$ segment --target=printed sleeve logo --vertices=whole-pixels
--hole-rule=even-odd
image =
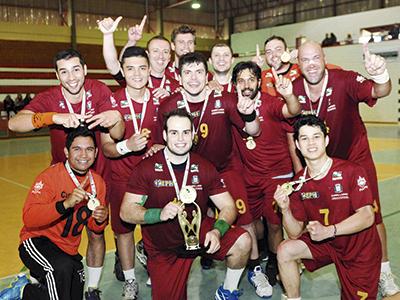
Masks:
[[[359,187],[359,191],[362,191],[368,188],[366,179],[363,177],[359,176],[357,180],[357,184]]]
[[[361,75],[358,75],[356,79],[357,82],[362,83],[367,79]]]
[[[35,194],[40,194],[42,189],[43,189],[44,185],[42,181],[38,181],[40,182],[36,182],[33,188],[32,193]]]

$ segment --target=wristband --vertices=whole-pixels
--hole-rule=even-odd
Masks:
[[[256,117],[256,112],[255,110],[250,114],[240,114],[243,121],[247,122],[251,122],[255,120],[257,116]]]
[[[120,155],[124,155],[131,152],[131,151],[127,146],[127,140],[123,140],[123,141],[117,143],[116,145],[116,149],[117,151]]]
[[[371,75],[371,78],[374,82],[378,84],[382,84],[387,83],[390,79],[389,73],[388,72],[386,68],[385,70],[382,74],[378,75]]]
[[[147,209],[144,215],[144,220],[146,224],[153,224],[161,222],[160,216],[162,209],[158,208],[149,208],[151,209]]]
[[[331,238],[336,238],[337,229],[335,224],[333,224],[334,228],[334,229],[333,237]]]
[[[220,233],[222,238],[225,234],[225,233],[229,230],[230,226],[227,222],[221,219],[218,219],[214,224],[213,228],[218,230]]]
[[[54,112],[47,112],[45,113],[36,113],[32,115],[32,125],[36,128],[42,128],[42,127],[54,124],[53,117],[56,113]]]

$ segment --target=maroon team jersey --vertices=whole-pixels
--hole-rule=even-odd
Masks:
[[[360,162],[371,157],[370,149],[367,138],[367,132],[359,111],[359,103],[364,102],[370,106],[376,105],[377,99],[372,98],[371,93],[373,86],[373,82],[365,78],[361,75],[353,71],[337,70],[328,70],[328,83],[322,101],[320,111],[318,116],[325,121],[329,129],[329,144],[327,148],[328,155],[356,162]],[[298,98],[302,106],[303,113],[311,113],[311,103],[305,91],[303,81],[303,77],[300,77],[293,82],[294,93]],[[312,104],[312,110],[316,113],[321,98],[317,102]]]
[[[112,173],[111,179],[125,182],[128,180],[133,167],[137,165],[144,157],[144,155],[153,143],[151,139],[155,130],[157,114],[157,101],[156,103],[150,93],[150,99],[147,103],[145,117],[142,124],[142,129],[145,128],[151,130],[150,139],[146,147],[142,151],[136,152],[131,152],[117,159],[110,160]],[[113,95],[114,100],[117,105],[116,109],[121,113],[125,123],[125,131],[123,139],[129,139],[135,132],[131,113],[128,102],[126,98],[125,89],[123,88],[116,91]],[[139,127],[141,122],[143,103],[138,103],[132,100],[136,120]]]
[[[198,103],[189,103],[191,114],[194,119],[194,125],[198,130],[198,141],[197,145],[193,145],[192,151],[201,154],[201,156],[212,162],[219,172],[227,167],[232,150],[232,146],[233,142],[231,133],[233,125],[240,130],[244,129],[245,123],[241,118],[237,109],[237,100],[235,95],[218,91],[214,91],[210,94],[208,102],[200,125],[199,120],[204,102]],[[162,134],[164,118],[164,114],[178,108],[185,108],[185,104],[183,98],[182,93],[179,92],[171,96],[163,102],[159,109],[158,116],[157,134],[155,136],[155,143],[164,144]]]
[[[163,151],[160,151],[153,156],[144,160],[135,167],[127,185],[127,192],[139,195],[147,195],[148,197],[144,205],[145,208],[162,208],[177,197],[176,195],[171,176],[167,166]],[[190,164],[187,185],[191,185],[196,189],[197,193],[196,203],[200,206],[203,219],[206,217],[208,197],[226,192],[226,188],[220,178],[218,173],[211,163],[194,153],[190,153]],[[146,247],[152,250],[171,251],[183,245],[184,241],[183,234],[178,223],[177,216],[174,219],[151,225],[141,225],[143,239]],[[185,164],[174,167],[174,172],[180,188],[183,179]],[[188,216],[188,220],[191,221],[192,212],[195,206],[193,205],[186,205],[186,209]]]
[[[282,113],[282,109],[285,103],[278,98],[269,95],[261,92],[261,98],[257,100],[256,109],[257,115],[259,116],[261,128],[261,134],[254,138],[256,145],[255,149],[249,150],[246,145],[248,135],[236,130],[234,132],[234,137],[240,153],[245,169],[251,173],[255,173],[265,175],[271,177],[288,174],[292,172],[292,165],[289,153],[286,133],[282,126],[282,122],[286,120]]]
[[[150,75],[148,83],[148,87],[152,92],[156,89],[161,87],[168,91],[170,94],[174,93],[176,89],[180,86],[178,81],[177,81],[173,78],[167,75],[165,75],[161,78],[160,78]],[[164,99],[160,99],[161,102]]]
[[[107,86],[99,81],[90,79],[85,79],[84,88],[86,92],[86,113],[90,112],[94,115],[108,110],[114,109],[115,104],[111,100],[111,91]],[[69,113],[67,105],[61,90],[61,84],[36,95],[32,101],[23,109],[35,112],[46,112]],[[52,164],[65,161],[64,147],[67,133],[70,129],[64,127],[60,125],[53,124],[49,126],[50,134],[52,160]],[[105,159],[101,150],[99,152],[94,169],[103,176],[105,167]],[[73,111],[79,114],[81,111],[81,103],[71,104]],[[100,131],[96,129],[96,134],[97,144],[100,145]]]
[[[339,223],[354,214],[357,209],[369,205],[373,206],[373,199],[365,171],[362,167],[354,163],[334,158],[332,166],[326,176],[319,180],[311,180],[306,182],[298,192],[294,192],[290,197],[290,207],[294,217],[301,222],[318,221],[325,226]],[[326,241],[339,252],[340,257],[345,261],[356,261],[358,257],[363,258],[370,257],[374,252],[378,256],[381,247],[375,224],[364,230],[355,234],[338,236],[335,239]],[[303,175],[304,169],[295,176],[296,180]],[[309,173],[305,178],[309,178]]]

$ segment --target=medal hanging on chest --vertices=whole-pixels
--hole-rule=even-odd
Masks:
[[[246,141],[246,145],[247,149],[252,150],[254,150],[256,147],[256,142],[252,136],[251,136],[247,138]]]

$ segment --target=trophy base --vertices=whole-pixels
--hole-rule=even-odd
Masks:
[[[201,247],[196,249],[191,250],[187,250],[186,245],[182,245],[182,246],[175,248],[175,252],[178,258],[195,258],[204,254],[205,254],[208,249],[208,247],[204,248],[205,247]]]

